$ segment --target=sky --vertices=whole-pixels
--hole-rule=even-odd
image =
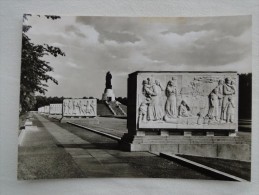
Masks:
[[[140,18],[134,17],[115,17],[61,16],[61,19],[56,20],[46,19],[45,17],[31,16],[23,23],[33,26],[27,33],[33,43],[38,44],[46,43],[60,48],[65,52],[66,56],[55,57],[49,56],[45,58],[55,70],[49,74],[58,80],[58,85],[48,82],[49,87],[46,96],[70,97],[79,98],[83,96],[101,98],[103,92],[105,87],[105,75],[109,70],[113,76],[112,81],[113,89],[116,97],[127,97],[127,82],[128,74],[137,71],[236,71],[239,73],[247,73],[252,72],[252,45],[251,34],[252,20],[251,16],[202,17],[153,18],[151,17]]]

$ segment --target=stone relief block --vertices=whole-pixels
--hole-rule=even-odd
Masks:
[[[56,114],[61,115],[62,113],[62,104],[50,104],[50,114]]]
[[[49,108],[51,107],[48,106],[44,106],[44,112],[45,114],[49,114],[49,110],[51,110]]]
[[[81,117],[88,116],[88,117],[97,115],[97,103],[96,99],[64,99],[63,102],[63,116],[67,116],[71,117],[76,116]]]
[[[128,128],[139,129],[218,129],[237,130],[238,120],[238,76],[236,72],[136,72],[129,75],[128,82],[128,100],[129,104],[128,109]]]

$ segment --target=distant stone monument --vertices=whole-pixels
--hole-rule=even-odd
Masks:
[[[62,104],[50,104],[50,115],[62,115]]]
[[[48,115],[49,113],[49,107],[50,109],[49,104],[48,106],[44,106],[44,114]]]
[[[95,117],[97,114],[97,103],[96,99],[64,99],[63,102],[63,117]]]
[[[105,88],[104,92],[102,96],[102,100],[109,101],[107,102],[114,101],[115,101],[115,95],[112,89],[112,85],[111,82],[112,76],[109,70],[106,75],[106,79]]]
[[[44,107],[39,107],[38,109],[38,113],[44,113],[45,107],[43,106]]]
[[[203,135],[204,137],[217,135],[224,136],[228,135],[230,137],[235,136],[238,129],[238,76],[236,72],[147,72],[140,72],[131,73],[128,78],[128,118],[127,123],[128,133],[122,138],[122,142],[128,143],[128,149],[132,151],[137,151],[152,150],[152,147],[159,147],[162,151],[166,146],[170,152],[172,149],[172,144],[177,144],[169,139],[175,140],[175,135],[185,137],[192,140],[193,135]],[[209,138],[205,140],[210,143]]]

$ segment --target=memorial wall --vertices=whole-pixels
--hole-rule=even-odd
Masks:
[[[56,115],[54,114],[58,115],[62,115],[62,104],[50,104],[50,114],[54,115],[52,114]]]
[[[45,114],[49,114],[50,108],[49,104],[48,106],[44,106],[44,112]]]

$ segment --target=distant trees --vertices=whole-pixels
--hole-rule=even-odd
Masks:
[[[251,119],[252,115],[252,73],[247,73],[249,74],[240,74],[239,77],[239,118],[246,118]]]
[[[22,48],[21,69],[21,73],[20,96],[20,113],[23,113],[34,108],[35,104],[37,104],[37,100],[35,96],[36,91],[37,92],[44,95],[47,90],[46,87],[48,87],[47,82],[50,80],[56,84],[58,84],[58,81],[46,73],[53,71],[53,69],[47,61],[43,60],[43,57],[47,55],[51,55],[55,57],[59,56],[65,56],[65,54],[60,48],[51,46],[47,44],[39,45],[32,43],[30,38],[26,34],[32,26],[26,25],[24,23],[22,34]],[[60,18],[59,16],[44,16],[48,19],[56,20]],[[31,15],[25,14],[23,17],[24,21],[28,19],[26,18]]]
[[[121,98],[123,97],[118,97],[117,99],[117,97],[114,99],[124,105],[127,105],[128,102],[127,97]]]
[[[62,97],[56,97],[58,96],[53,97],[37,96],[35,97],[36,101],[36,104],[35,102],[33,110],[37,110],[40,107],[51,104],[58,103],[63,103],[64,98],[65,99],[62,95]]]

